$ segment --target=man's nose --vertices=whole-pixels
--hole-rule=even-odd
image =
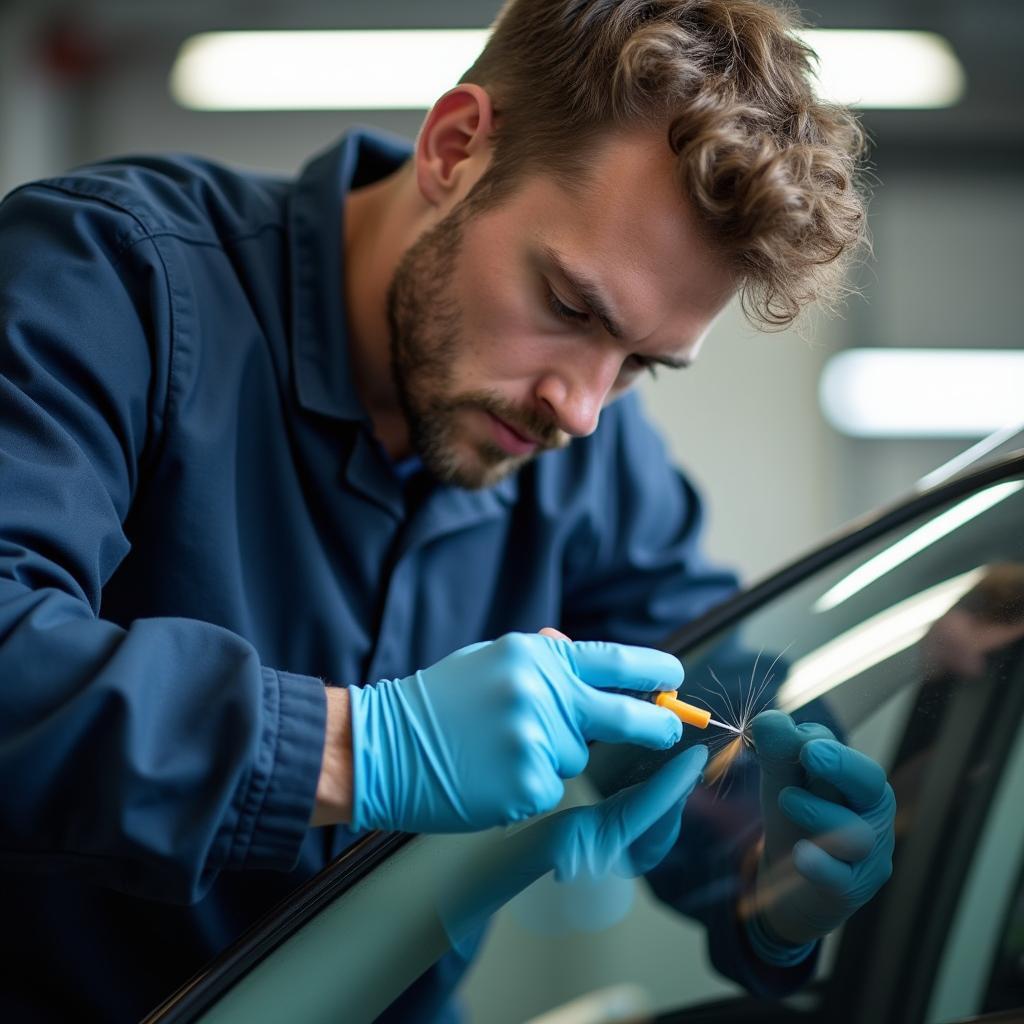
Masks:
[[[618,377],[621,365],[621,357],[618,353],[584,358],[578,363],[544,375],[537,384],[536,397],[547,409],[561,430],[573,436],[582,437],[591,434],[597,427],[601,411]]]

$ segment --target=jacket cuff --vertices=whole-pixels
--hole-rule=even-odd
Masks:
[[[255,763],[241,810],[228,866],[288,871],[295,866],[313,811],[321,766],[326,724],[326,694],[323,682],[318,678],[263,668],[263,723]]]
[[[745,923],[747,939],[753,951],[763,961],[772,966],[786,968],[800,964],[814,952],[817,943],[813,941],[802,945],[789,944],[773,936],[766,925],[762,923],[760,916],[755,914]]]
[[[739,887],[738,897],[723,929],[726,937],[723,944],[737,958],[738,970],[733,976],[753,994],[761,998],[780,999],[798,990],[813,977],[819,957],[820,941],[797,947],[782,943],[764,930],[756,911],[755,888],[761,860],[761,844],[757,843],[746,851],[738,869]]]

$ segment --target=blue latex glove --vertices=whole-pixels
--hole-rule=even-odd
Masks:
[[[463,648],[415,675],[350,690],[354,781],[353,828],[371,827],[421,832],[472,831],[523,819],[556,806],[564,790],[562,779],[581,773],[588,760],[587,741],[628,742],[662,750],[674,745],[681,737],[681,724],[672,712],[629,696],[602,692],[605,687],[647,691],[678,688],[684,673],[676,657],[651,649],[598,642],[571,643],[536,634],[509,634],[499,639]]]
[[[594,805],[571,808],[548,816],[506,838],[502,847],[475,865],[476,874],[459,876],[458,884],[440,899],[440,914],[453,947],[461,951],[467,950],[493,913],[533,882],[552,870],[557,881],[598,880],[611,873],[633,878],[657,866],[679,837],[682,813],[689,796],[699,781],[708,756],[707,747],[698,744],[673,757],[646,781],[629,787]]]
[[[748,930],[754,948],[767,961],[779,964],[798,962],[813,948],[813,943],[841,924],[878,891],[891,875],[896,801],[883,769],[869,757],[837,741],[826,727],[811,723],[796,725],[788,715],[772,710],[759,714],[750,727],[761,770],[761,797],[765,842],[755,889],[755,913]]]
[[[611,872],[626,877],[637,877],[658,865],[679,837],[682,814],[686,801],[701,778],[708,756],[707,746],[696,745],[674,757],[646,781],[626,788],[594,805],[569,809],[546,820],[539,831],[546,834],[543,848],[558,881],[584,877],[599,878]]]

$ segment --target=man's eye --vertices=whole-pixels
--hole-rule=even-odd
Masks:
[[[558,318],[577,325],[587,323],[590,319],[588,313],[581,311],[569,306],[562,302],[551,288],[547,286],[546,291],[548,304],[551,310]]]
[[[631,355],[625,361],[623,365],[623,370],[626,375],[631,375],[645,370],[650,373],[652,378],[657,378],[658,363],[656,361],[643,356],[635,355]]]

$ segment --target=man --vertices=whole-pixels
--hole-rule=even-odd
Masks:
[[[691,364],[717,314],[738,290],[757,321],[784,325],[812,298],[829,298],[862,233],[863,207],[853,182],[861,135],[847,112],[816,102],[808,86],[807,57],[782,14],[750,0],[512,0],[479,62],[428,113],[415,147],[356,131],[290,181],[241,174],[187,157],[112,162],[16,190],[0,209],[0,759],[6,784],[0,806],[7,920],[2,1015],[16,1020],[130,1020],[144,1012],[366,827],[466,831],[551,809],[595,739],[668,748],[681,734],[671,713],[606,688],[661,689],[679,682],[678,663],[646,646],[728,594],[736,583],[699,554],[700,503],[626,393],[644,370]],[[763,736],[767,789],[765,870],[789,857],[791,897],[743,924],[723,905],[715,960],[754,989],[781,993],[807,977],[817,941],[884,882],[892,840],[885,781],[878,767],[782,716]],[[847,799],[826,805],[856,841],[794,852],[793,814],[781,821],[772,757],[795,784],[813,773],[837,783]],[[700,766],[674,782],[678,814]],[[575,643],[536,633],[556,623]]]

